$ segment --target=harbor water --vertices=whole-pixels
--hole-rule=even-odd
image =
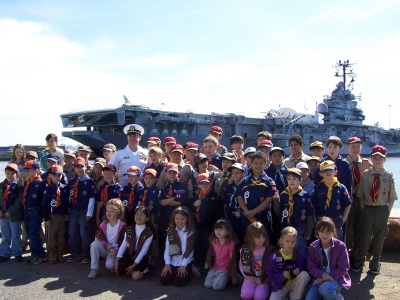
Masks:
[[[400,187],[400,157],[389,157],[386,162],[385,164],[385,168],[390,171],[393,172],[395,180],[396,187]],[[7,163],[8,162],[0,161],[0,180],[3,181],[5,177],[4,170],[5,167]],[[397,217],[400,217],[400,200],[396,200],[394,206],[396,212],[392,211],[392,215],[394,215],[394,212]],[[400,193],[398,189],[398,194],[400,198]]]

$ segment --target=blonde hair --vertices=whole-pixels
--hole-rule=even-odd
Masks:
[[[119,199],[113,198],[115,199],[111,199],[107,202],[107,206],[109,205],[114,207],[117,211],[117,219],[123,219],[124,217],[125,209],[123,204],[121,200]],[[107,224],[109,221],[105,213],[104,220]]]
[[[163,152],[161,148],[157,146],[154,146],[152,147],[148,150],[149,155],[150,154],[158,154],[160,156],[164,155],[163,154]]]
[[[269,243],[268,233],[267,232],[264,226],[261,222],[252,222],[247,228],[245,239],[245,242],[249,248],[253,251],[256,249],[254,241],[256,237],[263,236],[265,237],[265,242],[263,246],[267,247]]]
[[[333,232],[334,237],[337,237],[336,227],[332,219],[328,217],[324,216],[323,215],[318,221],[315,228],[315,234],[318,239],[318,232],[325,232],[325,231],[329,232]]]
[[[281,232],[281,236],[280,236],[281,238],[285,236],[291,236],[297,238],[298,234],[296,229],[294,227],[288,226],[284,228]]]
[[[211,143],[215,144],[216,147],[219,144],[217,139],[213,136],[210,135],[206,137],[203,141],[203,143],[211,142]]]

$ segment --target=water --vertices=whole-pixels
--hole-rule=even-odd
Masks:
[[[395,180],[396,187],[400,187],[400,157],[389,157],[386,162],[385,164],[385,168],[390,171],[393,172]],[[0,164],[0,181],[2,181],[5,179],[5,175],[3,171],[1,170],[4,170],[7,163],[8,162],[1,161]],[[394,204],[394,208],[396,208],[399,212],[400,210],[400,200],[396,200]],[[398,195],[400,198],[400,193],[398,190]]]

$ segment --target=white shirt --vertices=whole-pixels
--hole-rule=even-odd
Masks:
[[[107,223],[107,237],[106,237],[109,244],[112,244],[117,243],[118,239],[118,230],[120,222],[120,220],[119,219],[115,226],[111,226],[110,223]]]
[[[177,231],[181,244],[181,250],[182,254],[180,255],[169,256],[169,243],[168,236],[166,240],[166,245],[164,254],[164,258],[165,264],[169,264],[173,266],[178,266],[178,267],[182,266],[186,267],[193,259],[193,249],[187,258],[184,258],[183,255],[185,253],[187,244],[187,239],[191,234],[192,236],[193,232],[190,232],[190,233],[186,231],[186,226],[181,230],[180,231],[177,227],[175,230]]]
[[[142,259],[147,252],[152,242],[154,236],[150,236],[145,242],[141,250],[135,260],[135,264],[139,264]],[[145,223],[142,225],[135,225],[136,240],[135,249],[136,252],[138,248],[138,243],[140,235],[146,227]],[[126,237],[126,232],[124,235],[124,239],[118,252],[117,256],[118,258],[122,258],[127,248]]]
[[[138,166],[143,173],[143,171],[147,163],[148,154],[148,150],[138,146],[137,151],[133,152],[129,147],[128,144],[124,149],[118,150],[112,157],[109,162],[109,164],[112,164],[118,168],[118,176],[120,180],[120,184],[125,187],[128,183],[128,179],[127,176],[123,176],[127,171],[128,168],[132,166]]]

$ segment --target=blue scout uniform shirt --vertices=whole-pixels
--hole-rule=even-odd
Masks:
[[[274,165],[273,167],[272,162],[269,166],[264,169],[266,175],[273,179],[275,183],[277,189],[279,193],[282,193],[288,185],[285,175],[287,170],[286,164],[282,164],[280,168],[278,170]]]
[[[219,169],[222,170],[222,164],[221,155],[217,152],[212,158],[211,163]]]
[[[7,209],[11,207],[19,196],[20,190],[22,188],[22,184],[18,184],[18,180],[16,179],[14,179],[10,186],[10,192],[7,202],[5,206],[6,207],[0,206],[4,208],[4,214],[7,210]],[[3,186],[2,190],[3,194],[3,200],[4,198],[4,193],[6,190],[5,184],[8,184],[7,179],[5,179],[2,184]]]
[[[352,180],[353,180],[349,162],[339,155],[337,159],[335,160],[328,156],[323,157],[319,162],[320,165],[323,161],[330,160],[334,162],[337,168],[337,178],[339,182],[345,186],[350,194],[351,196],[352,186]],[[319,174],[319,170],[318,168],[315,174],[315,183],[319,182],[323,179],[322,178]]]
[[[151,168],[156,170],[157,174],[156,173],[156,178],[159,178],[164,168],[164,166],[163,162],[160,162],[156,167],[152,162],[147,168],[146,166],[145,170]]]
[[[42,202],[43,194],[46,184],[46,182],[41,180],[36,180],[38,181],[33,182],[29,185],[24,205],[26,209],[32,207],[40,207]],[[27,182],[25,182],[24,189],[27,184]]]
[[[299,225],[307,225],[307,216],[314,216],[314,210],[311,201],[311,197],[304,189],[293,196],[293,200],[294,204],[292,216],[290,218],[290,223],[288,222],[289,210],[289,196],[285,193],[280,193],[280,206],[281,214],[280,221],[282,229],[288,226],[295,227]]]
[[[42,180],[47,183],[48,181],[48,175],[50,174],[50,170],[48,170],[42,174],[41,175]],[[65,174],[66,173],[62,173],[62,175],[60,183],[63,183],[61,184],[66,185],[68,182],[68,180]]]
[[[344,208],[352,204],[352,201],[346,188],[343,184],[339,183],[339,185],[333,188],[331,200],[328,208],[326,210],[325,208],[328,190],[328,187],[322,182],[315,185],[311,198],[312,204],[316,211],[317,217],[326,216],[332,218],[338,217],[343,215]]]
[[[217,193],[212,189],[209,193],[205,195],[201,201],[199,212],[200,221],[205,227],[211,228],[223,215],[223,205]],[[197,194],[194,200],[195,201],[199,200],[199,195]]]
[[[253,174],[244,178],[237,190],[237,195],[243,197],[246,203],[248,209],[251,210],[259,206],[266,198],[271,197],[275,194],[276,189],[275,182],[263,172],[257,180],[253,175]]]
[[[307,179],[306,183],[302,186],[303,190],[304,190],[310,195],[311,195],[315,185],[311,180],[312,179],[308,178]]]
[[[135,190],[133,206],[133,212],[138,203],[140,193],[144,188],[141,182],[139,180],[134,186],[130,183],[123,187],[121,194],[121,199],[125,209],[126,214],[128,211],[129,197],[133,187],[134,190]]]
[[[95,187],[93,179],[91,178],[86,174],[79,178],[76,176],[69,181],[67,187],[68,185],[68,191],[69,197],[73,195],[75,182],[79,179],[78,190],[78,194],[76,204],[69,200],[69,208],[76,209],[88,209],[89,199],[94,198],[95,198]]]
[[[141,206],[146,206],[149,210],[151,215],[154,215],[154,224],[158,224],[160,206],[159,199],[160,190],[156,187],[156,184],[152,185],[154,186],[148,187],[144,186],[144,188],[140,190],[138,194],[138,206],[140,202]],[[144,198],[143,200],[145,192],[146,193],[145,200]]]
[[[55,214],[66,215],[68,212],[68,200],[69,202],[67,191],[67,187],[61,183],[57,184],[51,183],[46,185],[43,195],[42,205],[44,208],[44,220],[49,222],[50,218],[50,214]],[[61,204],[56,208],[56,200],[57,188],[60,192],[60,196]]]
[[[223,200],[223,204],[227,205],[226,209],[227,215],[232,214],[236,216],[238,218],[242,217],[242,215],[240,207],[238,203],[237,196],[237,190],[240,184],[238,185],[237,186],[233,180],[230,184],[228,184],[224,192],[222,200]]]
[[[108,197],[107,201],[115,198],[119,198],[121,197],[121,193],[123,189],[123,187],[118,183],[114,180],[111,180],[113,181],[109,183],[106,181],[101,185],[98,193],[96,193],[96,200],[97,202],[101,202],[101,196],[102,192],[105,188],[107,189]],[[104,206],[101,207],[104,208]]]

